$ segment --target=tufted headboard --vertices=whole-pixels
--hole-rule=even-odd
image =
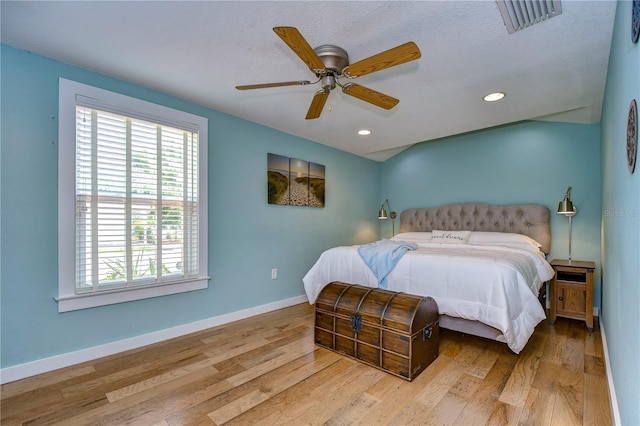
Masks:
[[[516,233],[527,235],[542,244],[541,250],[547,255],[550,251],[551,240],[550,221],[550,211],[546,206],[539,204],[494,205],[478,203],[462,203],[460,204],[450,204],[439,207],[429,208],[415,208],[404,210],[400,217],[400,232],[426,232],[434,230],[461,230]]]

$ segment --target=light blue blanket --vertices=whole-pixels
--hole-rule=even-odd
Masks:
[[[384,239],[376,242],[360,246],[357,251],[371,270],[378,280],[378,286],[382,288],[387,288],[387,276],[393,269],[405,253],[410,250],[414,250],[418,248],[416,244],[399,241],[393,241]]]

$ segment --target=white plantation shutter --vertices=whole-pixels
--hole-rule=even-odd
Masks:
[[[117,98],[120,103],[114,103],[109,96],[95,97],[77,93],[78,89],[89,87],[61,79],[61,155],[63,151],[62,135],[63,119],[63,81],[75,88],[74,102],[73,178],[74,222],[73,227],[73,294],[69,294],[70,261],[65,255],[61,261],[59,302],[76,297],[141,289],[141,296],[109,297],[105,303],[96,303],[91,306],[203,288],[202,280],[206,280],[206,248],[200,240],[206,241],[206,194],[200,157],[204,151],[200,141],[201,127],[184,119],[184,113],[172,121],[171,110],[107,92]],[[71,180],[70,173],[64,173],[61,159],[61,186]],[[61,223],[61,238],[70,236],[70,227]],[[61,213],[68,205],[62,192],[69,190],[66,186],[61,189]],[[161,291],[147,289],[158,286],[166,287]],[[163,115],[152,114],[159,107]],[[196,281],[196,287],[187,284]],[[127,101],[124,107],[121,98]]]

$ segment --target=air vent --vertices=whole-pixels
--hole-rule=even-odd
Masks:
[[[546,1],[542,0],[497,0],[496,2],[504,21],[507,30],[510,34],[563,13],[562,12],[561,0]]]

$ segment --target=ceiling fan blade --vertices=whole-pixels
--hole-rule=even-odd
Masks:
[[[349,95],[384,109],[389,110],[398,104],[400,100],[366,87],[352,83],[344,84],[343,92]]]
[[[246,85],[236,86],[236,89],[241,90],[261,89],[262,88],[278,87],[298,85],[304,85],[311,84],[311,81],[288,81],[290,82],[268,83],[262,84]]]
[[[326,67],[320,58],[298,30],[294,27],[274,27],[273,30],[297,55],[311,70],[322,70]]]
[[[323,108],[329,95],[329,91],[322,91],[322,90],[315,93],[314,97],[305,118],[308,119],[314,119],[318,118],[321,114]]]
[[[421,53],[417,45],[413,42],[409,42],[404,44],[372,56],[363,60],[351,64],[343,70],[343,74],[347,77],[353,78],[358,77],[418,59],[421,57]]]

